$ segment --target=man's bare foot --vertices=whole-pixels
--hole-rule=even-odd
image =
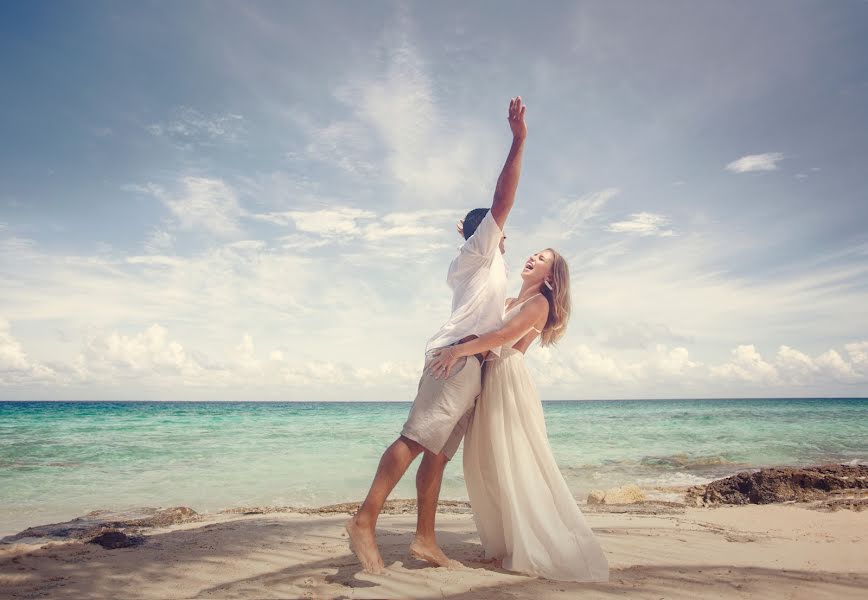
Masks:
[[[440,567],[444,567],[448,569],[462,569],[464,565],[458,561],[448,558],[439,547],[435,541],[427,541],[417,538],[410,544],[410,551],[413,556],[419,559],[433,564]]]
[[[346,522],[345,528],[349,536],[350,548],[360,561],[365,571],[374,574],[383,574],[384,563],[377,547],[374,532],[357,524],[354,516]]]

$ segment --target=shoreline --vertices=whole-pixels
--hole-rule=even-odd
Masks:
[[[206,519],[228,514],[241,515],[280,513],[306,515],[352,514],[360,504],[361,499],[313,507],[293,505],[236,505],[214,510],[199,511],[194,508],[185,506],[168,508],[147,506],[129,506],[121,508],[101,508],[65,520],[28,524],[22,527],[12,527],[10,533],[0,534],[0,546],[30,530],[51,531],[74,530],[78,522],[92,523],[91,527],[97,527],[99,519],[110,520],[116,523],[126,520],[147,519],[163,510],[172,510],[180,508]],[[636,484],[629,484],[603,490],[591,490],[586,499],[575,498],[577,504],[582,512],[609,512],[620,510],[612,507],[628,505],[651,507],[658,506],[697,506],[695,494],[716,481],[724,481],[746,473],[755,473],[780,469],[789,470],[814,467],[779,466],[775,467],[754,467],[740,470],[716,480],[709,479],[707,483],[688,485],[641,486]],[[389,499],[384,507],[383,514],[399,515],[414,512],[416,502],[414,498]],[[471,514],[469,500],[441,499],[437,509],[438,513]],[[868,468],[862,461],[851,461],[847,463],[835,463],[825,466],[849,468]],[[855,496],[837,496],[829,493],[829,502],[838,503],[843,499],[853,499]],[[599,501],[606,492],[610,493],[609,502]],[[855,499],[865,499],[864,494]]]
[[[0,549],[13,544],[27,543],[32,544],[80,541],[102,530],[128,529],[136,532],[145,529],[156,531],[161,528],[186,523],[202,523],[229,517],[284,514],[306,516],[317,516],[352,515],[362,502],[362,500],[313,507],[269,505],[234,506],[212,511],[197,512],[194,508],[184,506],[164,507],[137,507],[118,510],[98,509],[67,520],[31,525],[8,535],[0,536]],[[625,507],[631,507],[636,512],[649,512],[687,506],[684,502],[651,499],[624,504],[594,505],[576,501],[582,513],[624,512]],[[397,515],[416,514],[416,498],[398,498],[387,500],[381,515]],[[470,503],[465,500],[446,500],[439,501],[437,514],[472,514]],[[689,491],[685,486],[683,493]]]
[[[31,520],[7,527],[0,522],[0,548],[5,540],[29,529],[43,529],[54,525],[61,526],[92,514],[128,516],[135,513],[142,515],[168,507],[164,506],[143,505],[135,506],[126,505],[96,508],[86,512],[69,511],[62,515]],[[231,505],[226,507],[208,510],[201,510],[193,506],[186,507],[205,517],[223,514],[263,514],[270,512],[321,515],[339,513],[343,511],[343,507],[358,506],[362,500],[356,500],[316,506],[292,505]],[[642,490],[648,502],[679,502],[674,498],[682,498],[692,486],[688,485],[643,487],[629,484]],[[388,499],[384,514],[401,514],[415,510],[415,499],[411,498]],[[437,512],[470,512],[469,500],[463,499],[448,499],[440,499]],[[583,512],[591,506],[582,498],[576,498],[577,504]]]
[[[377,538],[386,567],[384,575],[365,574],[349,546],[344,524],[360,502],[348,502],[312,508],[285,506],[236,506],[201,515],[189,507],[143,508],[125,512],[95,511],[67,522],[29,528],[0,542],[0,598],[115,598],[120,586],[126,598],[153,600],[171,598],[458,598],[492,600],[507,597],[531,600],[628,597],[651,600],[698,600],[728,598],[844,599],[862,597],[868,582],[868,467],[830,464],[804,468],[782,467],[742,473],[681,491],[683,502],[650,500],[629,486],[591,493],[586,504],[577,503],[605,552],[611,574],[607,583],[571,583],[550,581],[508,572],[486,561],[468,501],[442,500],[437,513],[437,537],[445,553],[463,565],[457,569],[437,568],[410,555],[409,546],[415,535],[416,499],[388,500],[378,523]]]
[[[121,588],[125,598],[152,599],[183,598],[478,598],[485,600],[507,597],[527,599],[606,598],[672,599],[751,598],[859,598],[868,584],[868,511],[824,511],[797,504],[697,507],[656,502],[581,507],[607,555],[610,567],[610,582],[595,584],[553,582],[508,572],[484,562],[482,548],[471,516],[460,502],[438,513],[438,538],[445,552],[465,565],[459,570],[436,568],[411,557],[408,551],[415,527],[414,501],[398,500],[379,519],[378,538],[387,568],[386,575],[366,575],[349,549],[343,525],[354,502],[320,508],[318,513],[266,511],[267,507],[236,507],[190,520],[142,528],[148,532],[134,544],[111,549],[81,540],[19,542],[0,545],[0,598],[114,598]]]

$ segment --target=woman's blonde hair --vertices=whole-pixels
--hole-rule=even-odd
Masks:
[[[550,278],[552,290],[544,282],[541,287],[541,293],[549,300],[549,314],[545,325],[540,336],[540,346],[547,346],[555,343],[564,335],[570,315],[571,306],[570,301],[570,281],[569,270],[566,260],[552,248],[547,248],[553,255]]]

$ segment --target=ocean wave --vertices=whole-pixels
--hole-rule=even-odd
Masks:
[[[701,477],[691,473],[683,472],[665,473],[655,477],[645,477],[636,479],[636,484],[643,489],[649,489],[670,488],[675,487],[679,488],[710,483],[714,479],[705,477]]]
[[[77,467],[82,465],[82,463],[73,461],[59,461],[41,462],[37,460],[4,460],[0,459],[0,468],[8,468],[12,469],[17,468],[42,467]]]
[[[684,471],[710,471],[717,472],[724,468],[728,470],[734,468],[747,468],[751,466],[746,463],[735,461],[719,455],[691,455],[683,453],[669,455],[655,456],[647,456],[637,459],[633,458],[623,459],[605,459],[597,463],[588,463],[577,465],[566,465],[561,468],[568,472],[578,474],[596,473],[610,471],[638,471],[655,472],[675,470]]]
[[[639,462],[642,466],[657,467],[691,470],[699,470],[706,469],[710,467],[733,466],[742,466],[742,464],[718,455],[698,456],[693,456],[686,454],[673,454],[675,455],[655,456],[645,456]]]

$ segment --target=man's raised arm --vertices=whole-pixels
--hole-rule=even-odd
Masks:
[[[508,119],[513,136],[512,144],[504,166],[497,182],[491,209],[492,216],[502,230],[513,205],[521,171],[521,165],[524,143],[527,133],[527,128],[524,118],[526,108],[519,96],[510,100]]]

